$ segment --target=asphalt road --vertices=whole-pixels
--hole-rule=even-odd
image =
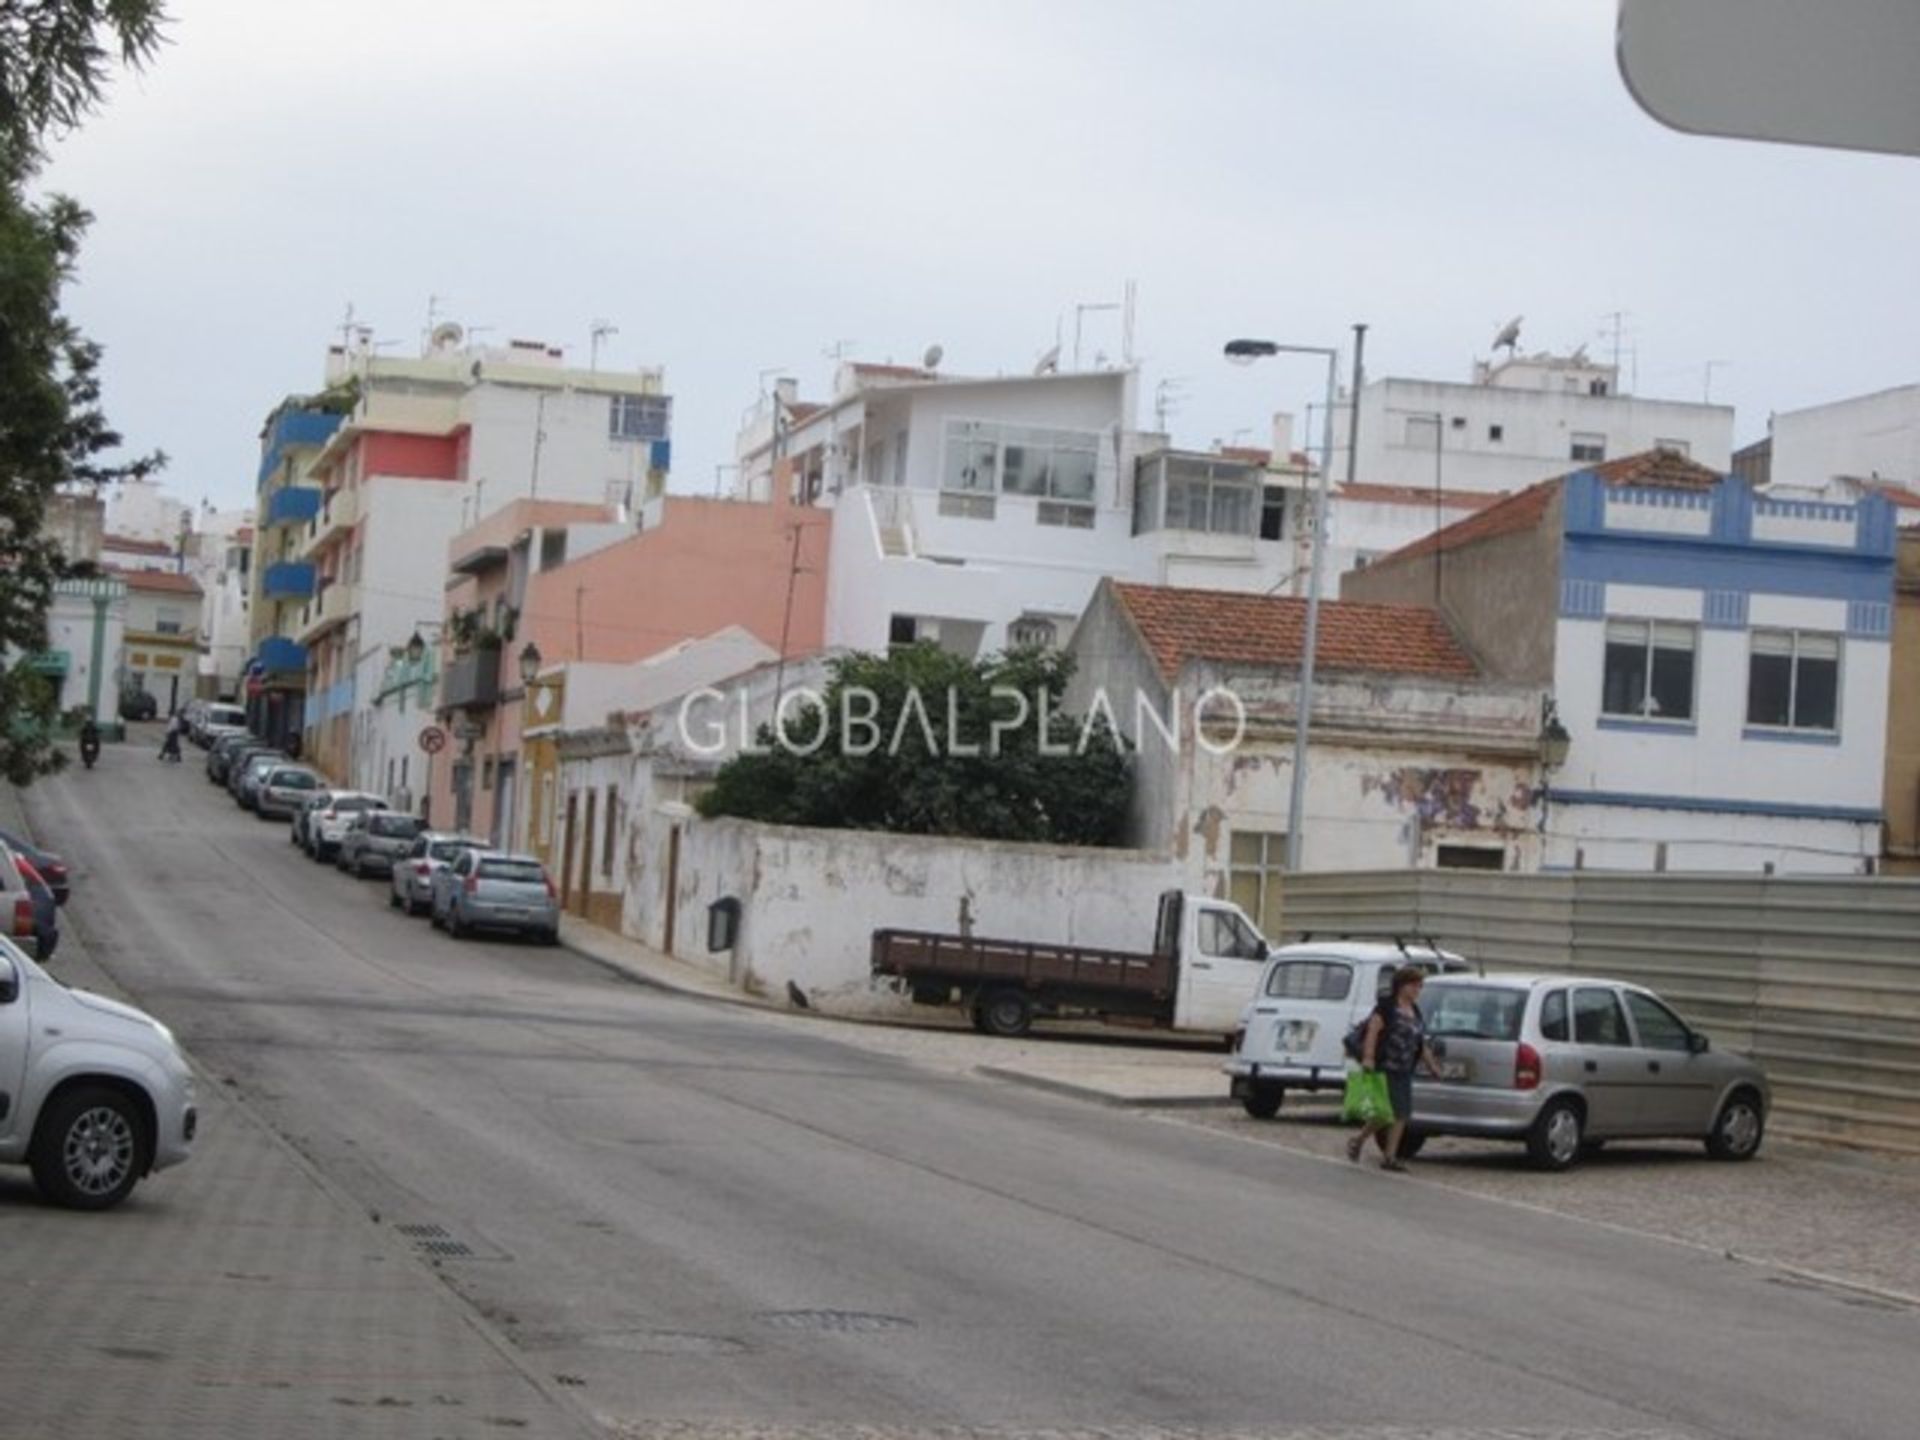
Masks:
[[[84,939],[115,979],[382,1226],[430,1226],[438,1274],[533,1367],[563,1384],[615,1435],[1005,1433],[1635,1436],[1902,1437],[1915,1433],[1920,1318],[1697,1252],[1215,1134],[927,1069],[847,1042],[832,1026],[684,999],[622,982],[570,953],[507,941],[455,941],[386,907],[384,888],[317,867],[203,780],[195,755],[171,768],[130,746],[30,793],[34,825],[79,864]],[[202,1182],[192,1164],[156,1179],[177,1206]]]

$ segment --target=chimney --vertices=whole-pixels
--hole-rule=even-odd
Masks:
[[[1285,467],[1290,462],[1293,451],[1293,430],[1294,416],[1289,412],[1275,412],[1272,418],[1272,457],[1270,463],[1275,468]]]

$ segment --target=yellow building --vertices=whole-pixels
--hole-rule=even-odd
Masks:
[[[203,592],[192,576],[174,571],[124,569],[116,572],[125,583],[128,594],[120,679],[122,692],[145,691],[155,698],[160,716],[170,715],[195,695],[198,674],[200,614]]]

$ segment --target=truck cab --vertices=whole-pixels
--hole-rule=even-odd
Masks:
[[[1251,1002],[1270,953],[1270,946],[1241,908],[1232,902],[1169,890],[1160,897],[1154,953],[1172,958],[1177,979],[1171,1025],[1174,1030],[1232,1036]]]
[[[1343,1088],[1349,1065],[1342,1041],[1390,989],[1392,974],[1403,965],[1413,965],[1432,975],[1468,972],[1472,968],[1461,956],[1442,950],[1431,939],[1395,936],[1375,939],[1344,936],[1338,939],[1308,939],[1270,951],[1245,1004],[1233,1056],[1223,1068],[1230,1078],[1230,1092],[1255,1119],[1270,1119],[1279,1111],[1287,1089],[1315,1090]]]

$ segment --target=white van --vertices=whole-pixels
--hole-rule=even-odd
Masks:
[[[1431,974],[1468,972],[1473,968],[1463,959],[1424,940],[1309,940],[1272,950],[1261,973],[1253,997],[1244,1010],[1232,1057],[1223,1068],[1231,1078],[1230,1093],[1256,1119],[1270,1119],[1279,1111],[1287,1089],[1323,1090],[1343,1088],[1348,1066],[1343,1039],[1389,989],[1394,970],[1412,964]]]

